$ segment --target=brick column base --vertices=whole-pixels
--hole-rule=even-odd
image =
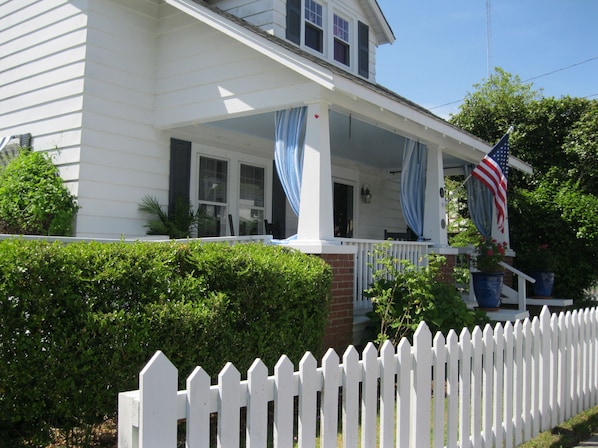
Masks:
[[[354,283],[354,254],[326,254],[317,254],[332,267],[333,278],[332,285],[332,297],[329,314],[329,319],[324,336],[322,350],[324,354],[329,348],[333,348],[339,356],[342,356],[347,347],[351,345],[353,328],[353,305]]]

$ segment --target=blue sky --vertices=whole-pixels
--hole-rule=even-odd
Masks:
[[[475,91],[473,85],[484,81],[488,77],[487,15],[486,0],[377,0],[397,39],[392,45],[383,45],[377,49],[377,82],[445,118],[458,111],[459,102],[443,107],[436,107],[463,99],[467,92]],[[535,90],[543,89],[543,96],[566,96],[598,98],[598,0],[491,0],[491,39],[490,66],[502,68],[508,72],[532,83]]]

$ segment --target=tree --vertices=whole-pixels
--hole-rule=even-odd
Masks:
[[[585,289],[598,281],[598,273],[594,267],[594,261],[598,255],[598,196],[598,138],[598,102],[579,98],[544,98],[540,91],[534,91],[531,84],[522,84],[519,78],[497,68],[495,73],[484,83],[475,85],[476,91],[468,94],[460,110],[450,121],[492,144],[506,132],[509,126],[515,126],[510,141],[512,155],[520,158],[534,167],[534,174],[528,176],[510,169],[508,199],[512,248],[521,255],[540,244],[547,244],[557,255],[555,295],[580,300]],[[528,272],[531,267],[521,258],[516,261],[518,267]]]

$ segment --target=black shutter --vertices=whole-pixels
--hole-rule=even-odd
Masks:
[[[179,197],[189,202],[191,155],[191,142],[175,139],[171,139],[170,150],[169,202],[168,210],[171,215],[174,209],[175,199]]]
[[[286,39],[300,46],[301,26],[301,0],[287,0],[286,17]]]
[[[358,22],[358,72],[360,76],[367,78],[369,77],[369,27],[362,22]]]

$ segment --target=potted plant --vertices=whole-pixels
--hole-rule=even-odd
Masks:
[[[530,274],[536,281],[533,285],[534,296],[541,297],[551,297],[554,283],[556,259],[553,252],[547,243],[542,243],[529,250],[523,254],[524,261],[530,270]]]
[[[477,243],[473,258],[473,263],[477,271],[472,272],[473,284],[474,293],[480,309],[491,310],[495,310],[499,308],[504,276],[504,267],[499,264],[504,260],[507,245],[506,242],[500,243],[494,239],[488,239],[481,237]]]

